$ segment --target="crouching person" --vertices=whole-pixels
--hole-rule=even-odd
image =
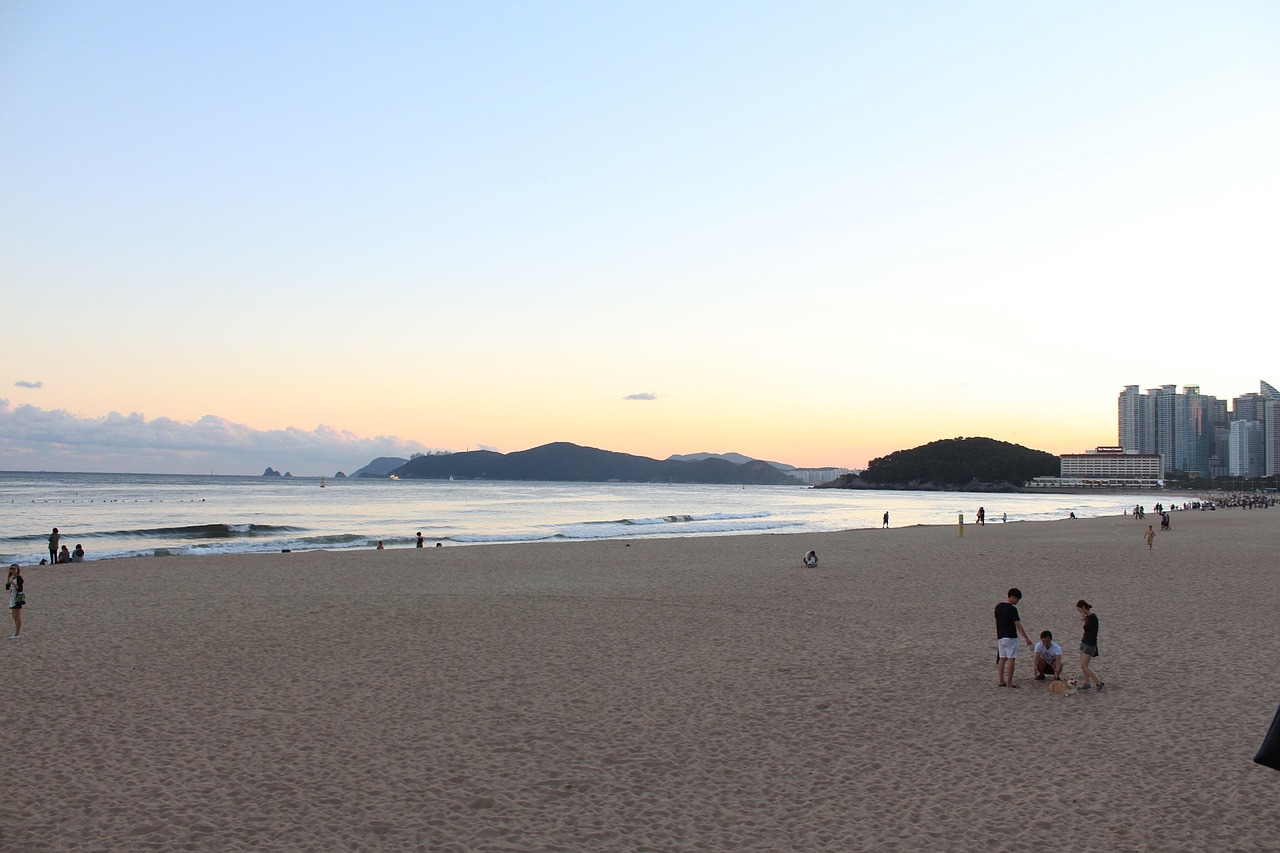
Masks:
[[[1051,632],[1046,630],[1041,633],[1039,642],[1034,646],[1034,680],[1042,680],[1051,675],[1053,680],[1060,680],[1063,661],[1062,655],[1063,651],[1059,644],[1053,641]]]

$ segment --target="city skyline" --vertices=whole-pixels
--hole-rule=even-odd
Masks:
[[[1227,399],[1203,393],[1198,385],[1165,384],[1142,391],[1138,385],[1127,385],[1118,396],[1118,445],[1125,453],[1151,456],[1159,461],[1161,478],[1171,471],[1198,477],[1244,476],[1269,476],[1280,473],[1280,391],[1265,380],[1258,380],[1258,391],[1238,393]]]
[[[137,0],[106,5],[75,1],[0,5],[0,296],[10,322],[0,377],[0,469],[258,473],[267,466],[315,475],[362,466],[374,455],[488,448],[510,453],[558,440],[646,456],[729,451],[801,466],[865,467],[869,459],[945,437],[985,436],[1063,455],[1112,441],[1117,377],[1139,374],[1194,378],[1215,392],[1257,383],[1239,364],[1261,347],[1244,329],[1221,342],[1192,309],[1223,287],[1261,293],[1275,283],[1280,127],[1280,9],[1260,1],[1177,11],[1155,3],[1016,8],[816,3],[783,9],[767,3],[253,4],[176,5]]]

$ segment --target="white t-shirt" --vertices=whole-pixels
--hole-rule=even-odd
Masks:
[[[1034,652],[1043,656],[1046,661],[1051,664],[1055,661],[1062,655],[1062,649],[1060,645],[1053,640],[1047,649],[1042,641],[1036,644],[1034,648]]]

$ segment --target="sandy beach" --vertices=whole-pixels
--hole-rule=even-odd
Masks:
[[[315,851],[565,851],[1280,850],[1280,773],[1251,763],[1280,701],[1279,511],[1180,512],[1148,551],[1139,522],[1128,517],[1033,523],[924,527],[797,536],[781,535],[124,560],[24,569],[28,595],[22,639],[3,644],[5,753],[0,850]],[[1011,585],[1022,588],[1021,617],[1030,634],[1049,628],[1067,651],[1068,674],[1078,674],[1078,597],[1090,600],[1101,620],[1099,671],[1108,690],[1061,698],[1033,679],[1025,645],[1014,690],[996,688],[993,608]],[[800,565],[810,547],[821,556],[814,571]]]

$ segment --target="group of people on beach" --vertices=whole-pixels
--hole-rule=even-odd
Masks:
[[[1008,590],[1006,600],[996,604],[994,614],[997,636],[997,657],[998,679],[997,686],[1015,688],[1014,673],[1019,648],[1018,635],[1029,645],[1033,647],[1035,680],[1044,680],[1051,676],[1054,681],[1062,680],[1063,650],[1048,630],[1042,631],[1038,643],[1032,641],[1022,625],[1017,606],[1023,595],[1017,587]],[[1088,602],[1081,598],[1075,604],[1082,623],[1083,633],[1080,645],[1081,690],[1095,689],[1102,691],[1106,684],[1093,671],[1091,663],[1099,654],[1098,643],[1099,619]]]
[[[85,558],[85,552],[81,544],[77,544],[74,551],[70,551],[66,545],[59,546],[60,537],[59,530],[55,527],[48,538],[49,558],[47,562],[41,560],[41,565],[50,564],[59,564],[82,563]]]

